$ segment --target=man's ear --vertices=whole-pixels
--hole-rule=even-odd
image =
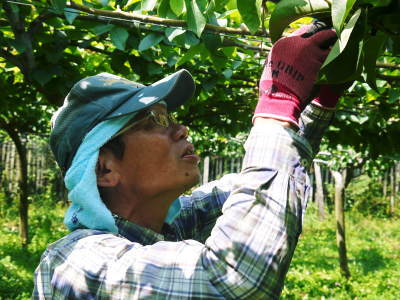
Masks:
[[[114,187],[119,184],[120,179],[120,175],[117,168],[116,159],[114,155],[107,149],[100,149],[99,154],[98,161],[96,167],[97,185],[100,187]]]

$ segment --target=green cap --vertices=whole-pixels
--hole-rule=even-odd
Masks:
[[[190,73],[183,69],[147,86],[107,73],[103,73],[83,79],[74,85],[65,99],[64,103],[52,117],[52,131],[50,137],[50,146],[64,175],[70,166],[78,148],[86,134],[102,121],[136,112],[161,101],[166,101],[168,111],[173,111],[192,97],[195,91],[195,83]]]

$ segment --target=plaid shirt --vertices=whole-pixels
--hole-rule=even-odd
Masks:
[[[192,195],[181,197],[182,211],[171,226],[165,225],[161,234],[116,217],[119,234],[87,229],[78,229],[48,247],[35,273],[34,299],[227,299],[278,299],[302,226],[302,221],[311,187],[306,170],[320,141],[323,132],[332,117],[332,113],[310,104],[302,114],[301,128],[298,133],[274,124],[253,127],[245,145],[246,152],[241,173],[226,175],[221,179],[202,186],[194,191]]]

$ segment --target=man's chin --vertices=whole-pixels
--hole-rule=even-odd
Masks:
[[[185,192],[189,191],[189,190],[199,184],[200,182],[201,177],[199,169],[197,169],[196,173],[192,174],[190,174],[190,179],[185,186]]]

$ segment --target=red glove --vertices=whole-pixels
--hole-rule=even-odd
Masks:
[[[337,38],[336,34],[333,29],[328,29],[319,22],[315,22],[296,31],[289,37],[281,39],[274,44],[269,54],[268,59],[261,77],[259,86],[260,94],[258,103],[253,118],[253,122],[256,117],[267,117],[290,122],[298,127],[298,119],[303,109],[308,103],[310,94],[321,66],[328,54],[331,46]]]
[[[341,95],[342,96],[344,92],[344,91],[348,89],[353,83],[353,81],[352,81],[344,83],[331,85],[330,84],[326,85],[321,85],[318,95],[312,102],[313,104],[317,105],[326,109],[335,109],[337,103]]]
[[[341,91],[335,90],[334,86],[330,85],[322,85],[324,86],[321,86],[318,96],[311,102],[314,104],[327,109],[334,109],[343,91]]]

